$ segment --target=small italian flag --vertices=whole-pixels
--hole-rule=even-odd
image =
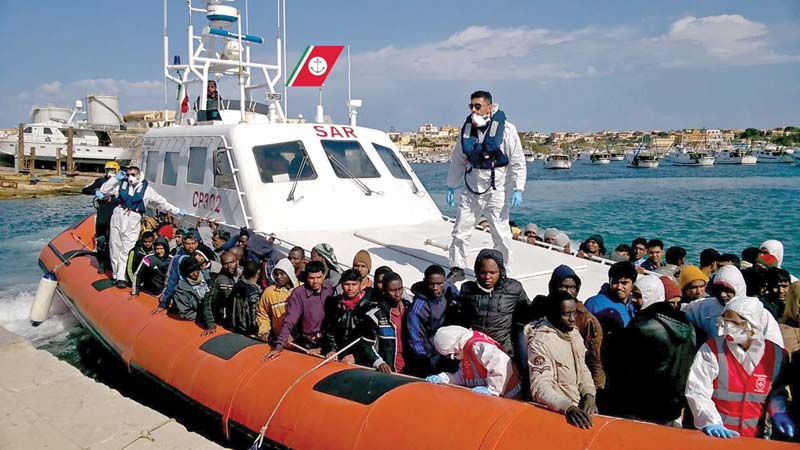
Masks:
[[[345,46],[312,46],[307,47],[291,75],[286,82],[286,86],[293,87],[321,87],[325,81],[342,51]]]

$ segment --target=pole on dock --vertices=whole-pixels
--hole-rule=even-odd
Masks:
[[[16,155],[15,160],[15,173],[19,174],[24,165],[24,124],[19,122],[18,129],[18,139]]]
[[[69,127],[68,131],[67,140],[67,160],[66,175],[69,177],[75,177],[75,170],[73,156],[73,149],[74,145],[73,143],[74,131],[73,127]]]
[[[60,177],[61,175],[62,168],[61,167],[61,147],[57,147],[59,148],[56,148],[56,176]]]
[[[35,170],[36,152],[36,148],[37,147],[33,146],[30,148],[29,165],[29,180],[33,180],[35,177]]]

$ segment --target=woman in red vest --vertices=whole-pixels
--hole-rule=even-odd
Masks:
[[[458,326],[446,326],[439,328],[434,337],[434,346],[439,353],[460,361],[459,371],[452,373],[442,373],[430,376],[425,379],[433,384],[451,384],[469,387],[475,392],[485,394],[510,398],[518,397],[521,392],[518,372],[513,362],[501,345],[483,333]]]
[[[719,320],[720,334],[708,340],[701,348],[695,358],[687,382],[686,397],[694,418],[695,426],[710,436],[728,438],[741,436],[750,437],[760,436],[759,423],[766,407],[768,409],[774,426],[789,437],[794,435],[794,425],[787,413],[786,398],[787,394],[786,385],[779,377],[786,354],[780,346],[764,337],[760,319],[763,307],[757,298],[739,297],[727,303]]]

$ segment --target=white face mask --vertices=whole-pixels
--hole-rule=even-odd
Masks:
[[[479,128],[485,127],[488,124],[489,120],[488,118],[481,115],[477,113],[473,113],[472,115],[472,119],[473,125]]]
[[[115,177],[117,174],[115,170],[109,170],[107,171],[106,172],[106,177],[109,178]]]
[[[137,185],[139,181],[138,177],[133,175],[129,175],[128,177],[128,181],[132,186],[136,186]]]
[[[742,344],[746,342],[748,338],[745,328],[738,327],[731,324],[726,324],[722,327],[726,342],[731,342],[737,344]]]

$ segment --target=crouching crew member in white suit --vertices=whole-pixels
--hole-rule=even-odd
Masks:
[[[460,281],[464,275],[463,269],[468,266],[467,256],[469,243],[476,221],[482,216],[488,220],[495,249],[502,253],[508,272],[511,259],[510,243],[513,239],[509,223],[509,195],[511,208],[521,205],[527,173],[523,150],[516,127],[506,120],[505,114],[493,103],[491,93],[484,91],[472,92],[469,106],[471,113],[466,119],[452,154],[447,180],[447,201],[450,206],[455,206],[455,190],[464,180],[465,188],[460,200],[449,252],[450,273],[448,277],[451,281]]]
[[[117,288],[127,288],[126,275],[127,257],[139,237],[142,219],[148,206],[181,215],[185,214],[184,210],[178,208],[168,202],[152,188],[148,186],[148,182],[140,178],[141,174],[139,167],[131,166],[103,184],[100,189],[102,194],[114,196],[118,205],[114,210],[110,224],[110,253],[113,273]]]

